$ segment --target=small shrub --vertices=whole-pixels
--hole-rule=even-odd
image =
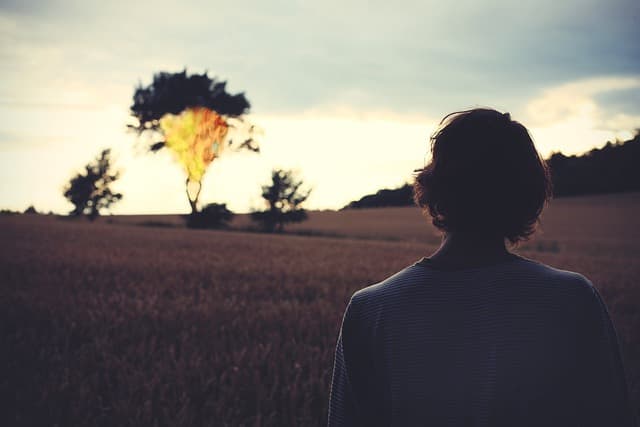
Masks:
[[[193,213],[187,216],[187,227],[199,229],[215,229],[226,228],[234,216],[233,212],[226,208],[226,204],[211,203],[207,205],[199,212]]]

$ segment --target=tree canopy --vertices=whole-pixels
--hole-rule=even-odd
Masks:
[[[311,189],[303,189],[304,184],[302,180],[297,178],[293,171],[278,169],[273,169],[271,177],[271,184],[262,186],[262,196],[266,203],[267,209],[263,211],[258,211],[251,214],[252,219],[260,224],[263,230],[269,232],[282,232],[286,223],[297,222],[304,221],[307,217],[306,211],[301,206],[307,199],[311,193]]]
[[[231,94],[226,91],[226,81],[218,81],[206,74],[189,74],[184,70],[176,73],[162,72],[154,74],[152,83],[148,86],[138,85],[134,93],[130,113],[136,123],[127,125],[139,135],[148,135],[149,149],[154,152],[166,147],[170,150],[186,172],[186,190],[192,213],[197,213],[202,179],[210,164],[228,148],[243,149],[258,152],[259,148],[254,136],[257,130],[254,126],[246,122],[244,116],[249,112],[250,104],[243,93]]]
[[[231,94],[226,91],[226,81],[218,81],[214,78],[210,78],[206,73],[188,75],[186,69],[179,73],[160,72],[155,74],[152,83],[148,86],[138,85],[133,96],[133,103],[130,109],[131,115],[137,119],[137,124],[128,126],[140,133],[149,130],[159,130],[161,118],[166,114],[179,114],[189,108],[198,107],[204,107],[223,116],[238,117],[249,112],[250,104],[243,93]]]
[[[74,206],[75,208],[69,213],[74,216],[86,215],[91,220],[96,219],[100,214],[101,210],[107,209],[113,204],[121,200],[124,195],[112,191],[111,186],[119,177],[119,172],[112,171],[111,157],[111,153],[110,149],[104,149],[95,161],[86,165],[84,173],[80,173],[73,177],[65,188],[64,195]]]
[[[386,207],[399,206],[405,206],[413,204],[413,188],[411,184],[404,184],[404,185],[395,189],[381,189],[374,194],[366,195],[358,200],[351,202],[342,209],[359,208]]]
[[[637,165],[640,161],[640,131],[636,133],[632,139],[625,141],[608,142],[604,147],[594,149],[580,156],[567,156],[558,152],[551,155],[547,162],[551,170],[554,196],[559,197],[566,196],[633,191],[640,191],[640,169]]]

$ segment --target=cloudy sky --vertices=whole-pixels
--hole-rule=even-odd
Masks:
[[[540,0],[533,2],[459,0],[455,2],[435,1],[190,1],[47,1],[1,0],[0,15],[0,208],[23,209],[33,203],[39,210],[65,212],[71,208],[62,195],[65,183],[103,148],[111,147],[123,173],[117,187],[125,196],[113,213],[169,213],[189,211],[184,189],[185,174],[167,151],[151,155],[125,128],[135,84],[148,84],[156,71],[206,72],[228,82],[230,92],[244,91],[252,106],[251,120],[264,129],[261,154],[229,153],[213,163],[203,182],[202,202],[225,202],[238,213],[260,206],[260,189],[273,167],[294,168],[313,189],[308,208],[335,208],[378,188],[398,186],[411,178],[411,171],[425,162],[430,134],[441,117],[452,111],[483,105],[506,111],[529,128],[541,153],[580,153],[616,138],[627,138],[640,124],[640,4],[637,0]]]

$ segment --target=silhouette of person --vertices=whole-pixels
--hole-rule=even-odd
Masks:
[[[337,343],[329,406],[329,426],[630,426],[634,424],[616,334],[604,303],[590,281],[578,273],[561,270],[519,256],[507,250],[506,240],[514,244],[528,238],[534,231],[540,215],[551,194],[549,173],[526,128],[506,115],[491,109],[475,109],[446,115],[431,140],[432,161],[415,176],[414,199],[444,236],[441,246],[430,257],[424,258],[381,282],[355,292],[348,303]]]

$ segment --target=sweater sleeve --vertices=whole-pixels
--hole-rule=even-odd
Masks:
[[[577,361],[581,380],[581,399],[585,417],[585,425],[593,426],[630,427],[635,425],[630,405],[626,380],[617,336],[613,324],[606,307],[602,299],[592,284],[585,279],[589,284],[589,290],[587,299],[583,309],[580,338],[581,346],[580,352],[581,358]]]
[[[345,311],[336,346],[332,381],[331,386],[329,407],[328,422],[328,427],[347,426],[352,426],[356,425],[355,411],[355,399],[350,378],[351,371],[350,365],[354,362],[345,356],[345,341],[349,342],[354,338],[351,333],[353,329],[353,300],[350,301]]]
[[[363,426],[370,427],[384,424],[384,404],[379,385],[376,379],[376,372],[371,351],[370,331],[366,324],[360,311],[362,303],[355,294],[346,308],[336,347],[334,367],[330,397],[328,426],[332,427],[337,426]]]

